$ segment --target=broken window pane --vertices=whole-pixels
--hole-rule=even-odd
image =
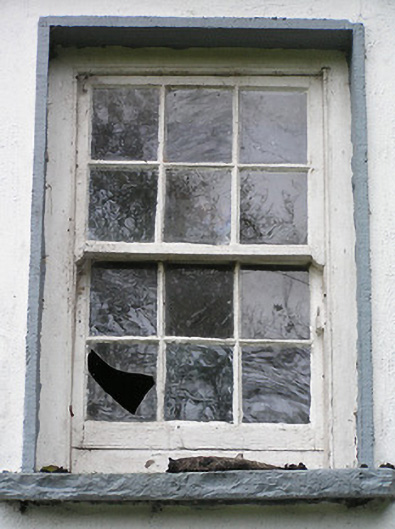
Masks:
[[[183,89],[176,88],[168,91],[166,95],[166,152],[165,159],[169,162],[227,162],[231,161],[232,139],[232,92],[228,90],[199,88]]]
[[[241,90],[240,95],[240,162],[245,163],[306,163],[307,157],[307,97],[306,93],[287,91],[249,90]]]
[[[165,276],[166,282],[166,334],[173,336],[192,336],[226,338],[233,335],[233,272],[230,267],[222,266],[207,266],[199,265],[193,266],[173,265],[167,267]]]
[[[240,198],[240,242],[244,244],[307,244],[307,175],[303,173],[279,173],[245,169],[241,171],[240,179],[241,183]]]
[[[156,169],[113,170],[107,169],[92,169],[90,175],[89,202],[89,238],[96,240],[135,242],[150,242],[154,241],[158,173]]]
[[[167,366],[167,374],[165,396],[165,420],[211,421],[232,421],[232,395],[233,389],[232,356],[231,348],[213,345],[208,346],[187,344],[169,344],[167,348],[166,362]]]
[[[125,335],[146,336],[156,334],[157,318],[157,269],[155,265],[147,265],[107,262],[100,262],[92,264],[91,277],[90,304],[90,334],[95,335],[102,335],[121,336]]]
[[[310,306],[309,275],[308,271],[285,269],[277,269],[271,270],[247,268],[241,268],[241,333],[243,338],[288,339],[308,339],[310,335]]]
[[[201,168],[197,169],[188,168],[177,168],[166,171],[166,199],[164,239],[168,242],[186,242],[215,244],[228,243],[230,236],[231,196],[231,175],[230,170]]]
[[[91,150],[93,159],[118,160],[156,160],[158,147],[158,124],[159,92],[158,88],[142,88],[120,87],[118,88],[97,88],[93,90],[93,105]]]
[[[156,386],[152,387],[148,392],[133,415],[123,407],[98,384],[91,374],[88,374],[87,405],[86,413],[87,419],[99,421],[152,421],[156,419],[157,400],[156,395]],[[157,344],[126,344],[103,343],[94,345],[94,349],[98,356],[113,368],[123,372],[148,375],[156,378],[157,352]],[[116,388],[119,392],[120,386],[125,383],[117,373],[109,371],[107,381],[103,373],[103,385],[109,390]],[[123,387],[123,395],[127,400],[127,393],[130,392],[130,403],[142,397],[141,390],[135,382]]]
[[[309,422],[310,398],[310,347],[272,345],[270,346],[244,346],[242,354],[242,383],[243,405],[243,422],[304,424]]]

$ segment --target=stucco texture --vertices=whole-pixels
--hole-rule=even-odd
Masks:
[[[395,181],[393,177],[391,163],[395,157],[395,84],[394,67],[395,31],[395,2],[391,0],[281,0],[259,2],[255,0],[198,0],[152,0],[148,2],[109,0],[1,0],[0,30],[1,38],[0,71],[2,75],[0,115],[0,272],[0,469],[17,471],[21,468],[25,363],[25,344],[30,242],[30,213],[32,180],[37,24],[40,16],[56,16],[107,15],[112,16],[247,17],[330,18],[364,23],[366,32],[366,77],[369,151],[368,160],[370,198],[373,331],[374,405],[376,440],[376,463],[395,462],[395,270]],[[17,504],[0,504],[0,525],[1,529],[22,528],[69,528],[110,527],[115,529],[127,527],[173,528],[222,527],[314,528],[318,527],[393,528],[395,524],[395,506],[382,503],[372,503],[366,506],[349,508],[339,505],[318,505],[263,507],[167,507],[162,510],[157,506],[95,506],[85,505],[31,506],[22,514]]]
[[[251,529],[265,528],[276,529],[292,528],[305,529],[315,529],[319,527],[327,529],[350,528],[367,529],[372,527],[389,528],[393,527],[393,512],[384,504],[375,504],[368,507],[358,507],[350,509],[346,507],[327,504],[287,507],[262,507],[256,506],[226,507],[166,507],[162,509],[160,505],[146,506],[115,506],[67,505],[55,507],[45,506],[29,506],[22,514],[17,504],[3,506],[0,516],[0,527],[18,529],[36,529],[50,527],[62,529],[87,529],[101,527],[111,527],[111,529],[161,529],[165,528],[180,529],[197,529],[203,527],[222,529],[237,529],[241,527]]]

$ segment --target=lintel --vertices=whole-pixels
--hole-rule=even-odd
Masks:
[[[345,21],[288,19],[234,18],[183,18],[169,17],[165,18],[149,17],[51,17],[41,20],[41,24],[50,27],[51,45],[74,46],[80,47],[95,46],[156,47],[186,48],[195,47],[234,47],[302,49],[325,49],[349,51],[352,46],[352,35],[355,25]]]

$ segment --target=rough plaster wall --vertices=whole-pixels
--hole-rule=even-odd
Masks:
[[[395,78],[392,67],[395,44],[395,2],[391,0],[289,0],[216,0],[152,0],[148,3],[132,0],[0,0],[0,29],[1,39],[0,70],[2,81],[0,92],[0,239],[2,250],[0,257],[0,438],[0,469],[19,470],[21,461],[26,318],[28,281],[30,204],[33,144],[36,37],[38,16],[85,15],[224,16],[253,17],[324,18],[347,19],[353,22],[364,22],[366,29],[367,86],[372,252],[373,295],[373,348],[375,375],[376,462],[395,461],[395,276],[395,184],[391,164],[395,156]],[[116,529],[126,527],[200,527],[204,525],[219,527],[283,527],[308,528],[318,527],[393,528],[395,523],[395,507],[373,506],[349,510],[341,506],[217,508],[203,509],[167,508],[162,512],[153,512],[147,507],[100,507],[80,506],[31,508],[22,516],[15,506],[0,505],[0,529],[48,527],[87,528],[99,525]]]
[[[28,507],[24,514],[20,513],[17,505],[12,506],[8,505],[0,511],[0,528],[5,529],[42,529],[46,528],[69,529],[95,529],[99,527],[115,529],[200,529],[204,527],[211,529],[261,529],[265,528],[276,529],[316,529],[320,527],[324,529],[369,529],[375,527],[382,529],[392,529],[394,525],[393,510],[382,504],[377,504],[367,507],[348,508],[329,504],[318,505],[269,507],[252,506],[228,507],[165,507],[163,510],[157,507],[143,506],[110,506],[72,505],[56,507]]]
[[[366,2],[366,54],[368,141],[371,224],[372,305],[373,313],[373,345],[375,401],[376,461],[381,462],[386,460],[395,461],[395,271],[395,185],[394,170],[395,148],[395,84],[394,67],[390,65],[394,61],[395,37],[393,26],[395,19],[395,2],[388,0],[381,9],[374,9],[375,2]]]

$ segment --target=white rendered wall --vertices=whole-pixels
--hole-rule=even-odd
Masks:
[[[189,17],[198,16],[317,18],[347,19],[353,22],[363,22],[366,30],[366,59],[372,264],[373,286],[373,349],[375,390],[376,463],[395,462],[395,180],[393,165],[395,158],[395,30],[395,0],[389,0],[216,0],[152,0],[148,2],[133,0],[6,0],[0,0],[0,95],[0,240],[1,244],[0,267],[0,470],[19,471],[21,464],[25,359],[25,343],[30,234],[30,212],[32,176],[37,23],[40,16],[85,15],[140,15]],[[386,508],[382,504],[350,509],[341,506],[327,505],[291,507],[166,508],[163,512],[152,512],[149,507],[113,507],[80,505],[51,507],[30,507],[23,516],[14,505],[0,504],[0,529],[29,528],[135,528],[199,528],[205,526],[235,528],[333,528],[337,527],[394,529],[395,523],[395,505]]]

